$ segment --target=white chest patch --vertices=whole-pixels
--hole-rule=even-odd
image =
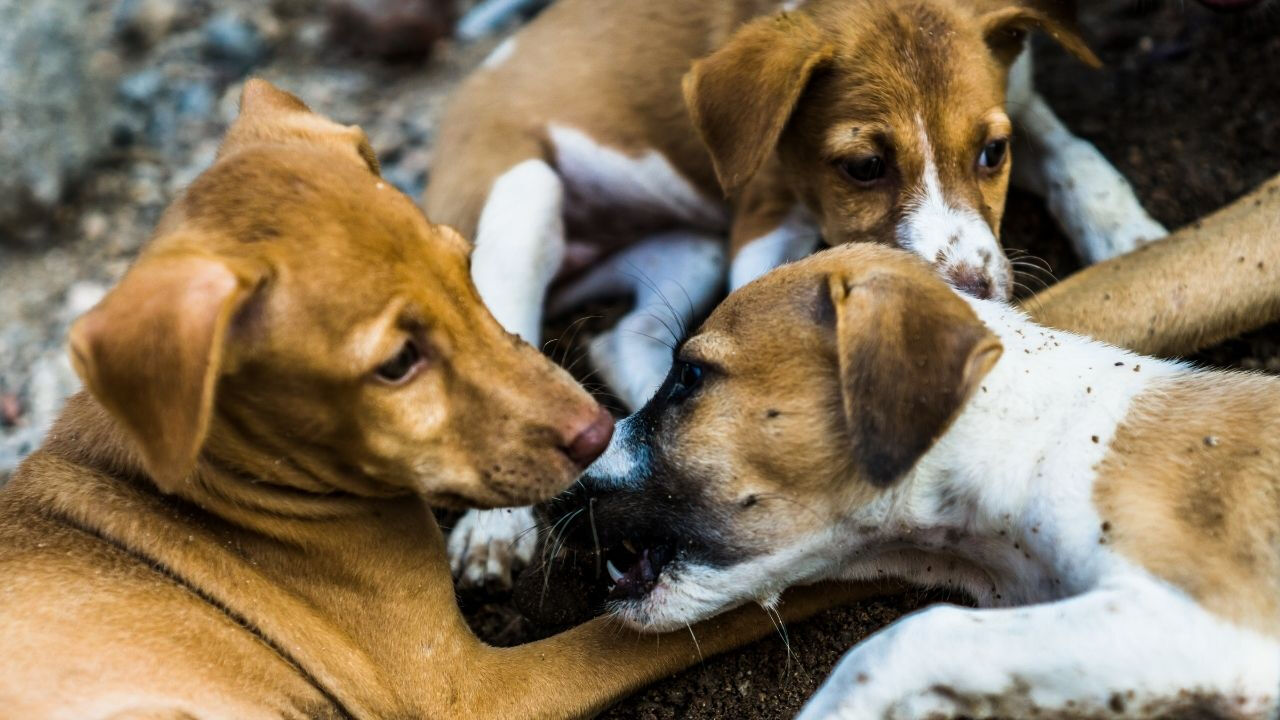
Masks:
[[[486,58],[482,62],[480,67],[486,69],[492,69],[497,67],[503,63],[514,53],[516,46],[516,38],[513,36],[506,39],[494,48]]]
[[[727,210],[722,204],[703,195],[658,152],[651,150],[637,156],[631,156],[600,144],[579,129],[551,124],[547,130],[555,150],[556,164],[568,194],[565,210],[566,219],[571,226],[597,225],[602,217],[607,217],[621,228],[628,226],[641,228],[676,224],[709,231],[724,231],[727,225]],[[606,226],[605,231],[616,229]]]

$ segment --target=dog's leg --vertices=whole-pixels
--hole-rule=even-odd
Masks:
[[[1094,263],[1130,251],[1143,244],[1167,235],[1167,231],[1143,209],[1129,183],[1092,144],[1072,134],[1033,87],[1031,50],[1023,51],[1010,70],[1007,98],[1007,107],[1016,124],[1025,134],[1025,142],[1016,143],[1011,180],[1018,186],[1045,197],[1050,211],[1071,241],[1083,262]]]
[[[756,606],[740,607],[682,630],[665,633],[639,633],[609,617],[600,617],[544,640],[509,648],[483,648],[480,656],[458,679],[467,685],[459,690],[452,717],[483,718],[565,718],[590,717],[628,693],[715,655],[781,630],[776,621],[797,622],[825,609],[902,589],[892,585],[825,583],[788,590],[775,610],[768,612]]]
[[[593,298],[629,293],[635,295],[635,306],[615,326],[590,341],[589,352],[594,367],[611,390],[632,410],[639,408],[659,386],[670,368],[673,348],[693,320],[707,311],[720,294],[724,275],[723,239],[689,231],[675,231],[652,236],[610,257],[577,282],[556,294],[548,306],[553,312],[571,308]]]
[[[1079,333],[1142,353],[1170,357],[1186,356],[1208,346],[1280,319],[1280,204],[1280,175],[1218,212],[1132,254],[1119,257],[1081,271],[1021,303],[1037,323]]]
[[[1216,708],[1230,717],[1272,717],[1280,687],[1280,643],[1218,618],[1167,586],[1146,579],[1056,602],[1019,608],[984,610],[939,606],[917,613],[876,634],[849,652],[800,714],[801,720],[860,720],[864,718],[1085,716],[1092,717],[1163,717],[1171,711],[1196,710],[1217,718]]]
[[[495,180],[479,219],[475,249],[472,254],[472,275],[479,294],[500,325],[536,346],[539,341],[546,289],[564,261],[566,246],[563,224],[564,186],[555,171],[541,159],[528,159],[510,168]],[[452,567],[462,586],[492,585],[511,588],[513,571],[533,558],[537,541],[534,516],[528,507],[482,511],[468,510],[451,533],[448,546]]]

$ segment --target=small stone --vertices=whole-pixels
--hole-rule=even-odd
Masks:
[[[1204,444],[1209,447],[1217,447],[1219,444],[1219,437],[1211,435],[1204,438]]]
[[[207,55],[212,59],[221,61],[238,74],[246,73],[266,56],[267,50],[262,34],[252,20],[235,12],[229,11],[219,14],[207,22],[203,29]]]

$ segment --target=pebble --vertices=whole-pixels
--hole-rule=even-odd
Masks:
[[[227,11],[217,15],[206,23],[203,29],[207,55],[212,59],[223,62],[231,71],[238,75],[244,75],[265,57],[268,50],[258,26],[248,17],[233,11]]]

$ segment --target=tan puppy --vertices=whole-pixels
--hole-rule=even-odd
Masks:
[[[863,245],[832,250],[776,271],[730,296],[680,349],[669,380],[645,408],[620,423],[611,447],[559,507],[590,501],[601,542],[615,546],[608,563],[616,613],[639,627],[676,627],[752,598],[765,603],[791,582],[887,577],[964,590],[988,611],[939,607],[902,620],[850,652],[802,716],[808,718],[1023,717],[1042,715],[1152,717],[1187,710],[1232,717],[1272,717],[1280,707],[1280,488],[1280,377],[1206,370],[1139,355],[1034,323],[1001,303],[968,298],[947,287],[925,264],[903,252]]]
[[[1166,233],[1141,209],[1127,184],[1090,144],[1072,136],[1032,89],[1029,55],[1016,62],[1028,31],[1042,29],[1086,63],[1098,63],[1075,29],[1075,4],[1067,0],[817,0],[781,2],[774,0],[561,0],[497,49],[457,92],[441,124],[426,201],[428,214],[476,239],[473,272],[480,294],[505,328],[538,343],[547,288],[557,276],[592,269],[552,295],[550,311],[564,310],[593,296],[635,294],[634,310],[590,344],[592,361],[605,383],[633,410],[650,397],[670,367],[670,342],[721,295],[725,238],[731,247],[731,289],[819,245],[871,240],[908,248],[933,264],[956,285],[980,297],[1009,297],[1013,279],[998,237],[1010,174],[1009,139],[1016,121],[1028,152],[1012,169],[1016,180],[1042,194],[1087,261],[1101,260]],[[508,582],[487,569],[495,555],[527,561],[532,544],[511,545],[532,523],[524,510],[498,516],[468,514],[449,543],[462,583]]]
[[[313,115],[297,98],[251,80],[217,161],[165,214],[149,247],[116,288],[72,329],[72,355],[89,391],[73,397],[42,448],[26,460],[0,497],[0,651],[8,661],[0,685],[2,714],[14,718],[459,718],[566,717],[590,714],[639,685],[772,628],[763,612],[740,612],[697,629],[700,649],[687,631],[659,639],[622,635],[603,618],[542,642],[511,649],[488,648],[470,633],[457,607],[441,534],[424,502],[454,507],[507,505],[537,501],[565,487],[606,444],[613,423],[590,396],[536,350],[503,331],[483,306],[467,273],[468,243],[450,229],[430,224],[409,200],[382,180],[363,132]],[[814,592],[789,608],[797,616],[841,597]]]

